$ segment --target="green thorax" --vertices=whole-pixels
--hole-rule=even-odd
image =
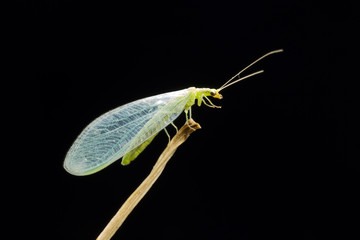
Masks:
[[[187,111],[191,106],[195,104],[195,99],[197,99],[197,102],[198,106],[201,106],[202,101],[203,103],[203,98],[206,97],[210,96],[215,98],[222,99],[222,95],[220,94],[219,94],[218,90],[214,89],[206,88],[200,88],[190,87],[188,89],[190,93],[189,99],[185,106],[185,111]]]

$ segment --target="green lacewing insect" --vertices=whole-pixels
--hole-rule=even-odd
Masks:
[[[230,79],[218,89],[202,88],[191,87],[186,89],[157,95],[145,98],[123,105],[108,112],[102,115],[89,124],[81,133],[77,138],[66,155],[64,163],[64,168],[71,174],[80,176],[87,175],[97,172],[119,159],[122,158],[122,164],[127,165],[139,155],[151,142],[158,133],[170,124],[184,111],[187,119],[189,114],[191,119],[191,108],[197,99],[197,105],[200,106],[203,102],[207,107],[220,108],[210,101],[209,96],[222,100],[222,96],[219,92],[233,84],[250,77],[263,72],[262,70],[240,78],[239,75],[251,66],[262,59],[272,54],[284,51],[281,49],[267,53],[253,62]]]

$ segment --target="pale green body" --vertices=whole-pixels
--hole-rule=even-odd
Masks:
[[[208,88],[200,88],[196,89],[195,87],[188,88],[189,94],[187,98],[180,98],[178,103],[183,106],[182,101],[186,101],[184,111],[186,115],[186,119],[188,120],[188,114],[189,110],[191,112],[191,108],[195,103],[196,98],[198,102],[198,106],[201,106],[204,97],[211,96],[211,92],[217,90],[212,90]],[[157,134],[155,134],[147,140],[130,151],[124,155],[121,164],[126,165],[132,161],[150,144]],[[143,127],[142,131],[145,132],[152,128],[154,122],[158,122],[158,118],[154,117]],[[141,142],[141,136],[144,134],[139,133],[134,140],[136,142]],[[170,103],[162,108],[163,110],[172,109],[172,104],[174,103]],[[177,109],[172,113],[177,113],[178,109]],[[159,127],[163,127],[160,123]],[[162,114],[158,114],[162,116],[163,118]]]
[[[65,159],[64,164],[65,169],[72,174],[77,175],[86,175],[94,173],[102,169],[122,157],[122,164],[127,165],[139,155],[151,142],[159,132],[172,122],[184,111],[188,120],[188,112],[191,116],[191,108],[195,103],[196,98],[199,107],[203,103],[205,98],[210,102],[210,106],[214,106],[206,96],[210,96],[221,99],[221,95],[215,89],[190,87],[190,88],[182,90],[158,95],[142,99],[119,107],[101,116],[88,125],[78,137],[68,152]]]

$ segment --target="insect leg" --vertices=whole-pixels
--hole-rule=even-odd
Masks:
[[[213,106],[205,101],[205,99],[203,99],[204,106],[205,105],[209,107],[213,107]],[[207,98],[206,97],[206,99],[207,99]]]
[[[203,101],[205,105],[213,108],[221,108],[221,106],[218,106],[212,103],[208,97],[204,95],[204,97],[208,102],[209,100],[209,104],[204,101]]]
[[[178,133],[178,129],[174,123],[172,122],[170,122],[172,126],[176,129],[176,133]]]
[[[164,130],[166,134],[168,137],[169,143],[171,140],[171,138],[167,130],[166,129],[165,127]]]
[[[186,120],[186,125],[187,123],[189,127],[190,125],[188,123],[189,118],[188,114],[188,112],[190,116],[190,120],[192,118],[191,107],[190,107],[183,112],[185,112]]]

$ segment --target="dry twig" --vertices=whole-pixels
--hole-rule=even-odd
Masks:
[[[185,142],[192,132],[196,130],[201,128],[200,125],[191,119],[189,119],[188,123],[184,124],[184,125],[171,140],[168,145],[160,156],[149,175],[141,184],[131,195],[125,202],[118,211],[101,233],[96,240],[107,240],[111,238],[122,224],[131,212],[151,187],[160,175],[165,167],[166,163],[168,162],[175,152],[180,145]]]

